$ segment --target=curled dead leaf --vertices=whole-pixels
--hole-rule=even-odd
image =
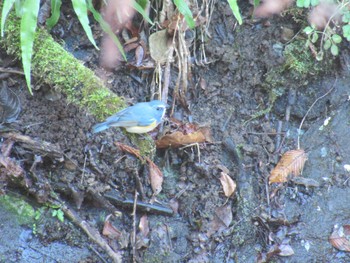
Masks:
[[[158,140],[156,142],[156,147],[161,149],[170,147],[172,148],[176,148],[196,143],[211,142],[210,132],[209,128],[205,127],[203,127],[196,130],[184,129],[182,131],[178,131],[168,134],[165,135]]]
[[[154,165],[154,162],[148,158],[147,157],[147,161],[149,165],[151,187],[153,191],[154,195],[156,195],[160,193],[162,189],[163,177],[163,175],[161,171],[155,163]]]
[[[335,226],[333,231],[330,237],[329,236],[329,241],[332,245],[334,247],[342,251],[350,252],[350,225],[344,225],[342,226]]]
[[[143,161],[143,157],[141,155],[139,150],[125,144],[123,144],[118,142],[113,143],[121,149],[121,150],[129,153],[132,154],[138,158],[142,161]]]
[[[288,181],[288,177],[290,174],[294,176],[299,176],[301,173],[303,169],[306,159],[307,161],[307,156],[304,150],[303,149],[300,149],[296,150],[291,150],[284,153],[274,169],[271,172],[269,179],[269,183],[283,183]]]
[[[151,186],[155,196],[156,195],[162,190],[163,176],[162,172],[159,168],[151,159],[147,157],[146,160],[149,166],[150,178]],[[141,156],[141,155],[139,150],[124,144],[118,142],[114,142],[116,146],[120,147],[120,149],[124,151],[134,155],[142,161],[145,159]]]
[[[228,197],[232,196],[236,189],[236,184],[232,179],[227,173],[221,172],[220,182],[221,182],[224,192],[225,196]]]

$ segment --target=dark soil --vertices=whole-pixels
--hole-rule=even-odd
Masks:
[[[192,67],[193,83],[206,82],[204,89],[197,85],[190,87],[187,96],[190,114],[177,104],[175,113],[184,122],[190,120],[209,127],[214,141],[181,149],[158,150],[155,161],[164,173],[163,191],[156,198],[165,207],[178,206],[177,213],[171,216],[157,213],[136,211],[136,227],[142,215],[148,214],[150,233],[142,241],[145,245],[138,247],[136,257],[141,262],[262,262],[270,260],[274,262],[350,262],[350,255],[333,248],[328,239],[335,225],[342,226],[349,222],[349,172],[343,168],[350,161],[349,110],[349,72],[336,61],[333,72],[319,77],[313,76],[306,82],[291,81],[281,88],[283,94],[274,103],[272,110],[256,118],[251,117],[270,106],[270,91],[266,86],[266,73],[284,63],[284,58],[278,47],[284,47],[283,28],[288,28],[296,32],[300,29],[290,17],[277,17],[237,27],[226,2],[217,2],[209,29],[211,38],[205,45],[208,64]],[[33,183],[31,190],[26,192],[14,182],[6,182],[6,193],[21,192],[37,209],[48,200],[49,192],[47,182],[74,211],[101,232],[107,215],[114,214],[109,220],[121,233],[119,239],[105,237],[111,247],[122,254],[124,263],[133,260],[133,248],[129,240],[133,230],[132,206],[111,208],[96,201],[96,194],[104,195],[112,189],[121,199],[133,201],[135,190],[140,192],[139,201],[150,202],[152,195],[147,167],[133,156],[122,151],[113,144],[117,141],[132,146],[127,136],[119,129],[113,128],[96,135],[91,135],[91,128],[97,121],[85,111],[68,102],[64,97],[37,83],[33,97],[29,95],[22,78],[12,74],[7,80],[9,86],[19,97],[22,103],[22,110],[17,122],[10,125],[22,134],[57,145],[65,154],[63,162],[45,155],[28,176]],[[37,225],[36,234],[32,234],[32,227],[23,228],[1,207],[0,262],[101,262],[102,258],[108,262],[108,256],[68,219],[62,223],[47,211]],[[268,185],[268,175],[286,150],[296,149],[299,124],[314,101],[335,86],[331,93],[314,106],[302,127],[301,146],[309,155],[301,178],[313,179],[312,183],[290,181],[280,185]],[[107,82],[115,93],[124,97],[132,103],[149,100],[151,96],[148,81],[152,73],[122,68],[115,72],[107,74]],[[99,74],[98,53],[90,47],[84,35],[73,33],[82,31],[74,19],[72,30],[63,36],[68,50]],[[37,153],[27,150],[16,143],[11,155],[29,172]],[[238,188],[233,197],[225,198],[219,178],[224,170],[236,181]],[[295,90],[295,104],[287,98]],[[329,124],[320,129],[327,117],[331,117]],[[32,200],[42,190],[42,199]],[[286,111],[290,108],[290,119],[286,122]],[[347,61],[345,46],[341,59]],[[173,72],[172,81],[175,86],[176,76]],[[3,55],[3,61],[11,60]]]

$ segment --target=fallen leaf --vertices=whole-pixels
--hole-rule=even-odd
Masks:
[[[148,235],[150,230],[149,228],[149,224],[147,215],[143,215],[140,220],[139,225],[139,231],[136,237],[136,248],[139,249],[143,248],[144,247],[148,247],[149,243],[150,239],[149,241]]]
[[[147,236],[148,236],[150,230],[149,228],[149,224],[147,215],[143,215],[140,220],[139,227],[140,232],[146,237]]]
[[[155,195],[159,194],[162,189],[163,177],[163,175],[161,171],[158,167],[150,158],[146,157],[146,161],[148,162],[150,174],[150,180],[152,189]],[[114,142],[116,146],[120,147],[120,149],[134,155],[142,161],[145,159],[141,156],[140,151],[134,148],[124,144],[118,142]]]
[[[151,186],[153,191],[154,195],[156,195],[160,193],[162,189],[163,177],[163,175],[161,171],[155,163],[154,165],[154,162],[148,158],[147,157],[147,161],[149,165],[150,177]]]
[[[204,127],[200,128],[196,131],[194,131],[190,133],[185,133],[181,131],[177,131],[173,133],[165,135],[158,140],[156,142],[156,147],[161,149],[170,147],[172,148],[176,148],[184,146],[195,143],[202,143],[207,141],[211,141],[209,128]]]
[[[110,214],[106,219],[104,223],[102,234],[105,236],[109,237],[111,239],[119,239],[120,235],[121,237],[121,232],[113,226],[109,219],[110,218]]]
[[[132,154],[138,158],[142,161],[144,160],[142,156],[141,155],[139,150],[125,144],[119,143],[120,142],[115,142],[115,145],[119,147],[121,150],[129,153]]]
[[[169,49],[168,38],[167,30],[165,30],[167,29],[161,30],[154,33],[149,36],[149,47],[150,55],[157,63],[162,64],[166,62],[167,61]]]
[[[228,227],[231,223],[233,218],[232,213],[232,211],[230,205],[224,205],[226,206],[218,207],[215,210],[215,214],[213,219],[210,223],[210,225],[207,234],[209,236],[216,232],[220,232]]]
[[[303,149],[298,149],[300,150],[291,150],[283,154],[280,160],[276,166],[271,172],[269,179],[269,183],[283,183],[288,181],[288,175],[299,176],[300,174],[303,169],[306,159],[307,161],[307,156]]]
[[[280,251],[278,254],[280,256],[290,256],[294,255],[294,251],[290,245],[286,244],[282,244],[278,246],[278,247]]]
[[[329,236],[329,241],[332,245],[334,247],[342,251],[350,252],[350,225],[344,225],[342,226],[335,226],[333,231],[330,237]]]
[[[236,184],[232,179],[227,173],[221,172],[221,176],[220,179],[224,192],[225,196],[228,197],[229,197],[235,192],[236,188]]]

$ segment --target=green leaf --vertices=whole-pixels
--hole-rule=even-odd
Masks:
[[[138,5],[142,7],[143,10],[147,9],[146,8],[149,4],[149,0],[138,0],[136,1]]]
[[[324,44],[323,48],[326,50],[327,50],[331,47],[332,43],[330,39],[327,39]]]
[[[332,44],[331,48],[331,52],[333,56],[337,56],[339,54],[339,50],[338,46],[337,46],[334,44]]]
[[[311,0],[311,6],[315,6],[319,4],[319,0]]]
[[[37,19],[40,5],[40,1],[36,0],[25,0],[22,7],[22,11],[23,11],[21,20],[20,31],[20,42],[21,48],[23,69],[25,74],[26,81],[30,94],[32,94],[31,83],[31,63],[35,33],[37,25]]]
[[[19,17],[21,17],[23,12],[22,11],[23,4],[23,0],[15,0],[15,5],[16,15]]]
[[[314,32],[312,35],[311,43],[312,41],[312,43],[316,43],[319,37],[317,33],[318,32]]]
[[[297,6],[297,7],[301,8],[304,7],[304,0],[297,0],[297,4],[296,2]]]
[[[53,210],[52,213],[52,217],[56,217],[58,212],[58,210]]]
[[[253,2],[254,7],[256,7],[260,5],[260,0],[254,0],[254,4]]]
[[[55,26],[59,19],[60,15],[60,8],[62,4],[61,0],[51,0],[51,17],[46,20],[46,24],[48,28],[48,30],[50,30]]]
[[[309,0],[304,0],[304,7],[306,8],[310,7],[311,1]]]
[[[143,17],[149,24],[154,25],[153,21],[152,21],[144,10],[144,8],[135,1],[134,0],[133,7],[133,8],[143,16]]]
[[[109,25],[102,17],[100,13],[95,10],[92,4],[92,0],[88,0],[88,8],[89,10],[93,15],[95,19],[100,25],[104,32],[106,32],[111,38],[116,45],[118,49],[122,55],[125,61],[127,60],[126,57],[123,47],[121,43]]]
[[[4,30],[5,22],[9,12],[13,6],[15,0],[4,0],[3,5],[1,17],[1,37],[4,37]]]
[[[57,218],[62,222],[64,222],[64,212],[60,209],[58,210],[57,211]]]
[[[350,25],[349,24],[342,27],[343,32],[343,36],[347,38],[350,36]]]
[[[307,26],[309,27],[304,28],[303,32],[308,35],[312,33],[314,30],[311,26]]]
[[[350,21],[350,14],[347,10],[343,15],[342,17],[342,21],[345,23],[349,23]]]
[[[99,49],[96,44],[94,39],[92,33],[89,23],[89,21],[87,13],[87,4],[85,0],[72,0],[73,8],[85,32],[87,36],[90,41],[95,47],[98,51]]]
[[[237,2],[237,0],[228,0],[228,2],[233,13],[239,24],[240,25],[242,25],[243,21],[242,23],[242,18],[240,12]]]
[[[334,34],[333,36],[332,34],[332,39],[334,43],[339,44],[342,40],[341,36],[337,35],[339,34]]]
[[[323,59],[323,55],[324,55],[323,51],[320,51],[316,56],[316,60],[318,61],[322,61]]]
[[[182,15],[184,15],[186,21],[190,29],[193,29],[195,26],[195,22],[194,22],[192,13],[187,4],[184,0],[174,0],[174,3],[177,8]]]

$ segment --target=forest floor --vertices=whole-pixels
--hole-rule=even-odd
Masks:
[[[45,180],[80,217],[102,233],[107,216],[113,214],[108,219],[116,233],[103,236],[110,246],[123,257],[123,262],[130,262],[135,258],[142,262],[265,262],[350,262],[350,255],[334,248],[328,239],[335,228],[348,224],[350,216],[350,173],[345,169],[350,162],[349,68],[346,63],[350,57],[345,47],[328,72],[302,79],[290,78],[275,89],[280,92],[275,101],[271,99],[272,90],[267,83],[267,74],[285,63],[283,50],[287,43],[285,32],[292,32],[294,36],[300,29],[289,14],[235,27],[235,20],[225,1],[216,4],[208,31],[212,37],[204,44],[208,63],[192,66],[192,80],[186,96],[190,111],[184,110],[180,104],[176,104],[174,115],[183,122],[190,120],[211,130],[212,141],[184,148],[157,150],[155,162],[164,174],[163,191],[156,197],[160,204],[175,211],[172,215],[153,210],[136,209],[136,216],[132,214],[135,190],[143,189],[138,199],[147,203],[152,197],[147,167],[135,157],[122,151],[114,142],[118,142],[135,147],[120,129],[115,128],[93,135],[90,128],[99,121],[38,81],[33,96],[28,93],[22,76],[11,74],[7,80],[9,87],[21,99],[21,112],[16,123],[10,125],[23,135],[58,146],[64,153],[64,161],[30,151],[17,142],[13,147],[10,155],[21,164],[33,185],[30,191],[25,191],[14,181],[1,177],[6,186],[2,190],[13,198],[23,199],[42,214],[35,222],[22,222],[10,209],[0,206],[0,262],[110,262],[108,255],[67,218],[62,222],[51,211],[60,211],[59,207],[43,207],[36,198],[39,190],[45,191]],[[151,72],[123,67],[107,75],[105,80],[114,92],[126,98],[130,104],[148,100],[151,96],[147,80],[152,78]],[[299,145],[308,155],[301,177],[282,184],[269,184],[268,177],[284,152],[298,148],[298,127],[310,108],[302,127]],[[98,52],[88,45],[78,22],[74,20],[71,28],[61,36],[65,43],[65,48],[99,75]],[[124,207],[115,204],[115,212],[95,201],[96,194],[104,196],[112,191],[120,199],[130,201],[131,205]],[[237,190],[230,199],[225,196],[220,179],[224,172],[237,183]],[[0,50],[3,63],[11,67],[19,67],[19,63],[4,55],[4,50]],[[145,216],[150,232],[139,230],[140,217]],[[176,86],[176,67],[172,67],[171,86]],[[136,233],[137,245],[131,244],[130,237]],[[169,105],[174,99],[169,97]]]

